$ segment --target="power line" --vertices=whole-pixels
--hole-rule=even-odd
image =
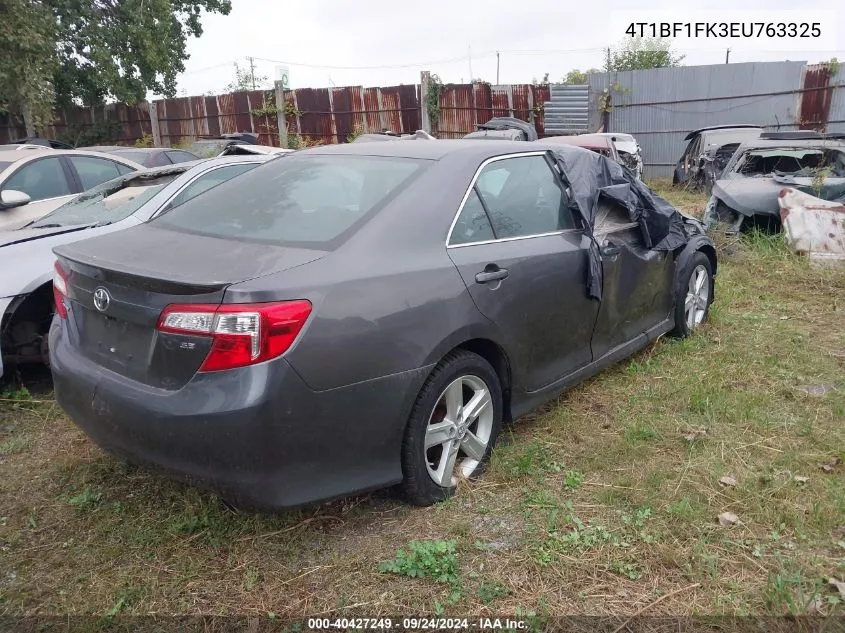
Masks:
[[[464,62],[470,57],[468,55],[438,60],[422,62],[401,64],[363,66],[345,66],[302,63],[282,60],[278,60],[256,57],[254,59],[270,63],[321,69],[346,70],[374,70],[387,69],[418,68],[449,63]],[[480,55],[472,55],[477,59],[480,57],[490,57],[495,55],[495,51],[491,51]]]
[[[226,62],[198,69],[185,70],[181,74],[191,74],[200,73],[219,68],[226,66],[230,67],[235,64],[237,60],[231,60]]]

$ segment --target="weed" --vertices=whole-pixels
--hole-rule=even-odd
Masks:
[[[260,580],[260,574],[258,570],[254,568],[250,567],[245,571],[244,576],[243,586],[245,591],[252,591],[258,584]]]
[[[458,562],[456,554],[456,540],[419,541],[415,540],[409,542],[407,548],[400,548],[397,552],[395,559],[379,564],[379,571],[397,574],[415,578],[429,577],[440,583],[448,583],[456,586],[460,585]]]
[[[642,574],[633,564],[627,563],[620,563],[614,562],[609,565],[609,570],[615,573],[626,577],[632,580],[636,580],[641,578]]]
[[[520,479],[528,477],[539,479],[548,473],[554,473],[562,471],[564,466],[553,458],[548,447],[542,443],[534,441],[526,445],[518,445],[514,444],[503,446],[493,454],[494,468],[510,479]]]
[[[484,580],[479,585],[477,594],[480,600],[485,604],[490,604],[497,599],[505,597],[510,593],[507,587],[503,584],[497,581],[492,581]]]
[[[576,489],[580,487],[584,480],[584,475],[580,472],[576,470],[570,470],[566,472],[564,479],[564,486],[568,489],[572,490]]]
[[[625,427],[625,440],[630,444],[634,444],[642,442],[647,442],[653,440],[658,440],[662,439],[660,433],[653,427],[641,421],[637,421],[629,424]]]
[[[68,504],[80,510],[84,510],[92,508],[98,505],[102,498],[102,492],[96,491],[87,486],[83,491],[78,494],[68,498]]]
[[[0,397],[7,400],[20,401],[29,401],[33,399],[29,390],[24,386],[5,386],[0,393]]]
[[[26,437],[16,436],[0,443],[0,455],[9,455],[23,452],[29,445],[29,441]]]

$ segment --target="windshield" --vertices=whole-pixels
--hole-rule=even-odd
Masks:
[[[95,225],[106,225],[125,219],[134,213],[178,175],[170,175],[152,180],[134,179],[129,181],[128,185],[115,190],[114,182],[106,183],[95,189],[78,196],[32,224],[27,228],[42,228],[56,226]]]
[[[12,164],[11,162],[1,161],[0,162],[0,173]]]
[[[230,181],[217,185],[214,196],[203,196],[190,200],[153,221],[163,227],[209,236],[248,240],[275,244],[330,249],[342,242],[382,207],[418,172],[427,161],[393,157],[305,155],[270,161]]]
[[[775,174],[787,174],[795,176],[814,177],[824,170],[826,176],[839,177],[845,177],[845,155],[842,151],[822,148],[802,147],[783,147],[781,148],[763,148],[751,149],[743,153],[737,161],[732,170],[731,178],[763,177]]]

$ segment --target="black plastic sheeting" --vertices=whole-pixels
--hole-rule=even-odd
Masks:
[[[688,236],[684,226],[684,216],[666,200],[653,192],[629,169],[599,154],[581,148],[566,146],[555,146],[553,151],[570,190],[570,207],[586,221],[591,234],[590,263],[588,277],[588,293],[593,298],[601,300],[602,273],[601,258],[598,245],[592,235],[599,202],[603,196],[627,208],[632,222],[639,224],[646,248],[658,251],[672,251],[687,244]]]

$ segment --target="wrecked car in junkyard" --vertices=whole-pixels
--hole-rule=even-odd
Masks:
[[[565,145],[569,145],[586,149],[601,155],[621,165],[627,166],[618,152],[614,143],[609,136],[602,134],[590,134],[567,135],[548,137],[540,140],[540,142]]]
[[[760,137],[764,128],[755,125],[741,124],[739,125],[722,125],[700,128],[689,133],[684,140],[688,142],[686,147],[675,167],[673,177],[673,185],[686,184],[692,188],[708,190],[727,164],[740,144]]]
[[[714,185],[702,220],[709,231],[718,224],[723,225],[726,233],[734,233],[747,228],[759,228],[776,231],[780,229],[781,223],[778,195],[784,187],[791,187],[826,200],[845,200],[845,142],[833,138],[817,137],[811,138],[760,139],[744,143],[739,147]]]
[[[642,156],[641,148],[635,137],[630,134],[610,132],[602,132],[595,135],[608,137],[614,145],[617,151],[621,163],[633,171],[638,178],[642,179],[644,164]]]
[[[47,332],[54,310],[53,277],[54,247],[75,242],[92,236],[115,232],[140,224],[169,210],[224,181],[269,160],[272,156],[239,156],[184,163],[136,171],[104,183],[74,198],[44,217],[20,229],[3,233],[0,239],[0,350],[0,378],[4,373],[4,366],[38,363],[47,363]]]
[[[700,222],[679,212],[621,166],[591,151],[561,145],[460,139],[413,142],[350,143],[305,149],[270,161],[155,219],[127,230],[55,248],[57,307],[48,345],[57,402],[92,439],[112,453],[217,491],[236,506],[276,509],[397,485],[412,504],[429,505],[452,494],[463,479],[478,476],[489,458],[504,421],[516,419],[584,379],[643,348],[664,334],[686,337],[704,323],[714,296],[716,253]]]
[[[529,141],[534,141],[538,139],[538,135],[535,127],[531,124],[515,117],[493,117],[489,121],[476,125],[476,131],[467,134],[462,138],[467,139]]]

